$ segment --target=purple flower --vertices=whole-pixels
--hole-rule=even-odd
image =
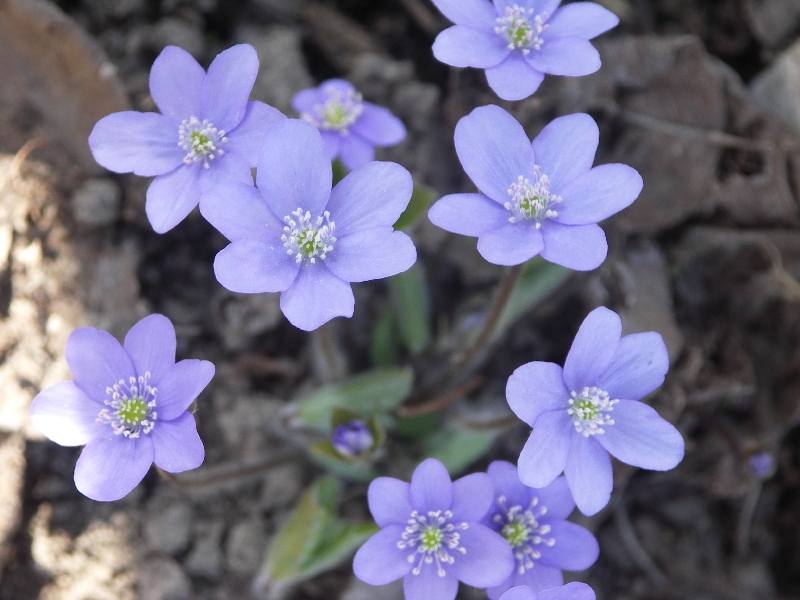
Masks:
[[[537,592],[526,586],[522,586],[511,588],[500,597],[500,600],[596,600],[596,596],[591,587],[584,583],[578,582],[574,582],[555,588]]]
[[[122,346],[109,334],[91,327],[76,328],[66,341],[65,356],[75,381],[56,383],[39,393],[30,407],[31,422],[49,439],[63,446],[85,446],[76,464],[74,478],[78,491],[99,502],[116,500],[126,495],[142,480],[153,462],[163,470],[174,473],[199,467],[204,457],[204,447],[198,435],[194,417],[186,410],[214,376],[214,365],[207,361],[190,359],[175,363],[176,339],[172,323],[162,315],[154,314],[143,319],[130,329]]]
[[[684,442],[680,433],[651,407],[638,401],[661,385],[669,366],[667,350],[661,336],[654,331],[621,337],[621,322],[618,314],[601,306],[591,312],[581,325],[562,368],[552,363],[532,362],[519,367],[508,380],[506,391],[508,403],[517,416],[534,429],[519,458],[519,477],[525,485],[537,488],[546,487],[563,471],[578,508],[586,515],[595,514],[608,503],[613,485],[612,470],[609,453],[621,461],[640,468],[665,471],[675,467],[684,457]]]
[[[576,506],[564,477],[559,477],[545,487],[537,490],[526,486],[520,482],[516,467],[508,462],[496,461],[489,465],[488,473],[494,485],[495,503],[482,522],[498,532],[511,544],[516,560],[516,568],[509,578],[500,585],[487,590],[490,600],[496,600],[508,590],[516,586],[528,586],[536,592],[564,585],[561,569],[577,571],[589,568],[597,559],[599,552],[598,542],[589,531],[565,520]]]
[[[608,164],[592,168],[599,137],[598,127],[589,115],[579,113],[558,118],[547,125],[531,144],[522,126],[502,108],[491,105],[477,108],[457,124],[455,132],[455,147],[464,169],[481,193],[452,194],[442,198],[431,207],[428,214],[433,223],[449,232],[478,237],[478,250],[487,261],[501,265],[518,265],[539,254],[548,261],[582,271],[597,268],[606,257],[608,248],[604,232],[596,223],[631,205],[644,186],[640,175],[631,167],[621,164]]]
[[[442,13],[455,24],[438,35],[432,48],[437,59],[451,66],[485,68],[489,86],[504,100],[521,100],[536,92],[545,74],[575,76],[583,76],[597,71],[601,65],[600,56],[589,40],[616,26],[620,20],[614,14],[597,4],[590,2],[578,2],[559,8],[560,0],[494,0],[494,6],[486,0],[432,0]]]
[[[775,466],[775,460],[769,452],[761,450],[751,454],[747,460],[747,463],[753,473],[760,479],[764,479],[773,473]]]
[[[335,450],[341,455],[347,458],[356,458],[362,455],[369,450],[375,445],[375,440],[368,425],[362,421],[358,420],[353,420],[347,423],[339,425],[334,428],[331,437],[331,443]]]
[[[379,477],[369,485],[368,499],[371,512],[381,530],[367,541],[357,552],[353,566],[356,577],[372,585],[384,585],[403,576],[406,600],[454,600],[459,581],[478,588],[494,587],[507,579],[515,564],[509,544],[499,535],[481,523],[493,501],[492,480],[484,473],[471,474],[452,483],[445,467],[436,459],[427,459],[416,468],[410,484],[393,478]]]
[[[331,160],[338,157],[350,171],[374,160],[374,146],[385,147],[397,144],[406,138],[406,130],[402,122],[387,109],[362,100],[362,96],[349,82],[339,79],[332,79],[324,82],[317,88],[307,89],[296,94],[292,100],[293,108],[299,113],[301,118],[315,126],[321,133],[326,151]]]
[[[220,182],[233,181],[252,184],[251,167],[255,167],[259,144],[266,129],[272,124],[286,118],[279,111],[261,102],[247,102],[258,70],[258,58],[251,45],[241,44],[220,53],[211,64],[207,73],[186,51],[174,46],[167,46],[156,59],[150,73],[150,93],[161,113],[127,111],[111,114],[96,124],[89,138],[89,144],[98,163],[109,170],[121,173],[130,172],[143,176],[156,176],[146,192],[146,212],[153,229],[159,233],[167,232],[185,218],[197,204],[201,192]]]
[[[391,276],[408,269],[416,261],[416,251],[410,237],[391,228],[409,202],[414,184],[407,169],[393,163],[371,162],[350,173],[331,191],[332,169],[319,132],[309,124],[299,120],[285,120],[272,126],[264,136],[259,155],[257,178],[258,189],[241,183],[220,184],[202,195],[200,206],[202,215],[232,243],[216,255],[214,267],[217,280],[230,291],[244,293],[281,292],[280,305],[285,316],[295,327],[310,331],[337,316],[352,317],[355,304],[350,282],[360,282]]]

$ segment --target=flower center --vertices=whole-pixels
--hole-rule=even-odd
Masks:
[[[551,548],[555,543],[555,538],[549,538],[541,537],[551,532],[551,526],[546,524],[540,525],[537,519],[543,516],[548,511],[545,506],[538,507],[538,497],[534,497],[526,510],[520,504],[508,508],[506,497],[501,495],[497,498],[497,502],[503,511],[494,515],[492,521],[500,527],[500,534],[507,540],[513,551],[517,565],[518,574],[523,575],[525,571],[534,567],[533,561],[541,557],[541,552],[534,547],[543,544]]]
[[[443,565],[452,564],[456,561],[450,551],[466,554],[467,550],[460,545],[460,535],[459,530],[466,530],[468,526],[467,522],[455,523],[450,522],[453,516],[451,511],[430,511],[425,515],[421,515],[417,511],[413,511],[397,545],[401,549],[410,548],[411,552],[408,556],[408,563],[417,563],[411,572],[415,575],[419,575],[423,564],[432,564],[435,560],[438,576],[442,577],[446,575]]]
[[[587,437],[605,432],[604,426],[613,425],[614,421],[608,413],[613,410],[613,405],[617,404],[619,400],[610,398],[608,393],[596,387],[586,387],[579,393],[572,391],[567,412],[572,418],[576,431]]]
[[[337,131],[345,136],[349,133],[349,127],[355,123],[363,110],[363,103],[361,94],[353,90],[344,91],[333,87],[327,87],[323,88],[328,98],[324,103],[315,105],[310,113],[302,113],[301,118],[319,129]]]
[[[508,48],[512,50],[520,49],[524,55],[529,54],[531,49],[539,50],[545,41],[539,35],[549,26],[543,22],[549,17],[546,12],[534,16],[534,9],[525,9],[515,4],[511,7],[506,7],[504,16],[496,18],[495,33],[508,41]]]
[[[106,388],[106,394],[110,397],[103,402],[108,407],[101,410],[96,420],[98,424],[109,424],[116,435],[123,435],[130,438],[138,438],[141,433],[149,434],[154,427],[157,416],[155,409],[157,389],[149,385],[150,373],[146,371],[145,376],[131,377],[127,384],[123,379],[111,386]]]
[[[202,161],[205,169],[210,169],[210,161],[224,154],[221,146],[229,140],[225,135],[225,131],[219,130],[207,120],[200,121],[197,117],[193,116],[189,119],[185,119],[179,127],[179,140],[178,145],[188,152],[182,161],[186,164],[190,164]]]
[[[551,207],[563,201],[561,197],[551,193],[549,189],[550,184],[547,175],[541,174],[541,168],[537,164],[534,168],[534,182],[520,175],[516,182],[512,183],[507,192],[510,198],[503,206],[513,214],[508,220],[513,223],[523,219],[528,220],[534,220],[537,229],[541,228],[541,220],[558,216],[557,212]]]
[[[335,228],[335,223],[330,220],[330,214],[327,210],[313,222],[309,211],[303,212],[302,208],[298,208],[283,219],[287,224],[284,228],[285,233],[280,237],[290,256],[294,255],[298,264],[306,257],[312,264],[316,262],[316,258],[325,259],[328,252],[332,251],[337,238],[333,235]]]

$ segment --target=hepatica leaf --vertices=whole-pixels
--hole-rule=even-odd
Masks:
[[[302,399],[299,404],[298,417],[309,426],[322,431],[327,431],[330,425],[332,412],[335,407],[345,409],[365,418],[386,413],[399,405],[410,393],[413,381],[413,374],[410,369],[393,368],[389,369],[376,369],[350,379],[342,383],[323,387]]]
[[[424,439],[422,446],[425,456],[436,459],[443,463],[451,475],[459,474],[488,451],[497,436],[497,431],[475,430],[453,425],[441,431],[436,431]]]
[[[269,550],[258,579],[276,587],[284,587],[306,580],[347,560],[359,545],[378,530],[373,523],[350,523],[337,518],[335,513],[339,484],[335,478],[325,477],[315,481],[302,497],[295,511],[276,536]]]
[[[430,307],[429,294],[425,276],[420,266],[418,262],[404,272],[387,279],[394,309],[396,313],[400,336],[404,344],[413,355],[421,353],[429,344],[431,340],[430,319]]]

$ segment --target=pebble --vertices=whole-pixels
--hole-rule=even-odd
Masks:
[[[188,547],[190,540],[192,512],[188,505],[180,503],[161,510],[151,512],[147,517],[144,526],[144,534],[149,546],[153,549],[169,554],[174,555],[183,551]]]
[[[72,195],[72,210],[75,220],[83,224],[93,226],[101,226],[113,224],[118,218],[120,213],[121,193],[119,185],[110,178],[92,178],[86,180],[80,188]]]
[[[757,103],[781,118],[800,135],[800,41],[797,42],[776,58],[768,69],[757,76],[750,85],[750,90]]]
[[[187,600],[192,593],[190,581],[179,565],[172,559],[159,556],[146,561],[141,567],[139,573],[139,589],[142,600]]]

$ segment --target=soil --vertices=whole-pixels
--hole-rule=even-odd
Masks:
[[[478,364],[481,385],[446,409],[443,420],[487,415],[506,423],[488,453],[469,468],[478,471],[497,458],[515,461],[529,431],[510,420],[503,394],[506,379],[518,365],[534,360],[563,361],[578,326],[590,309],[603,304],[622,314],[625,332],[658,330],[667,342],[672,363],[665,385],[648,400],[686,438],[686,459],[673,471],[654,474],[615,463],[615,490],[610,505],[595,517],[572,516],[599,537],[601,557],[590,570],[566,576],[591,584],[600,600],[751,600],[800,598],[800,135],[754,102],[746,86],[800,37],[800,19],[790,0],[604,0],[623,20],[619,27],[595,41],[604,60],[600,73],[584,78],[548,78],[534,98],[516,103],[498,102],[480,71],[452,69],[433,60],[430,43],[447,24],[428,0],[63,0],[59,2],[0,0],[0,34],[6,30],[0,99],[0,433],[0,600],[213,600],[260,597],[255,580],[272,537],[320,469],[301,458],[268,468],[257,467],[308,440],[286,426],[287,405],[320,385],[372,368],[370,343],[376,322],[391,301],[385,281],[355,285],[356,315],[350,320],[338,319],[320,336],[297,331],[282,318],[275,295],[243,296],[226,291],[214,279],[212,260],[227,241],[196,213],[165,235],[154,234],[143,213],[147,179],[104,172],[87,157],[86,136],[97,118],[119,109],[154,110],[146,79],[153,60],[168,43],[185,47],[205,66],[224,48],[246,40],[258,51],[262,68],[252,96],[291,114],[291,94],[330,77],[347,77],[372,101],[390,107],[408,126],[408,140],[377,155],[408,167],[417,182],[440,194],[471,190],[452,147],[454,124],[474,107],[495,102],[514,113],[532,137],[555,116],[583,110],[597,119],[602,135],[596,163],[625,162],[642,172],[646,190],[631,208],[604,223],[610,246],[609,259],[595,272],[574,275],[525,313]],[[89,501],[75,490],[71,475],[80,449],[58,447],[34,431],[27,418],[28,404],[41,388],[69,377],[62,350],[72,328],[92,324],[120,337],[141,317],[155,311],[169,316],[178,331],[178,357],[213,360],[218,375],[197,401],[196,415],[207,452],[204,467],[173,484],[153,470],[126,499],[106,504]],[[484,308],[503,272],[479,258],[473,240],[445,235],[421,218],[412,229],[430,295],[435,335],[443,348],[464,317]],[[284,592],[287,600],[402,598],[396,586],[376,591],[355,582],[347,564]],[[347,484],[340,512],[350,518],[367,518],[363,484]],[[447,353],[432,351],[418,359],[400,354],[424,381]],[[763,450],[773,456],[776,467],[760,478],[747,460]],[[768,11],[785,11],[779,27],[765,25]],[[482,597],[463,586],[459,598]]]

